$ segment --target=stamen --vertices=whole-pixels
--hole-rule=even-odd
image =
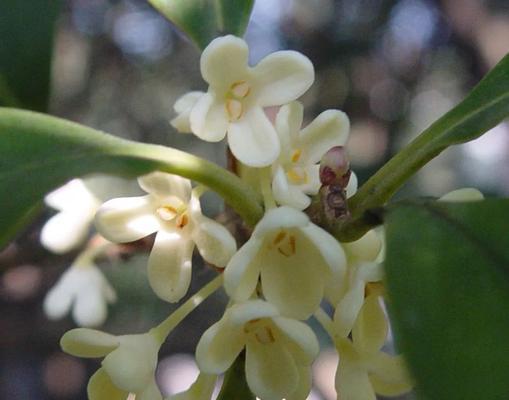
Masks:
[[[280,231],[273,241],[273,244],[276,245],[278,244],[286,237],[287,233],[288,232],[281,230],[283,231]]]
[[[296,149],[293,153],[291,159],[292,162],[296,162],[299,161],[300,157],[301,157],[302,151],[301,149]]]
[[[286,252],[280,247],[278,247],[278,252],[286,257],[291,257],[289,256],[293,255]]]
[[[156,211],[159,216],[165,221],[169,221],[175,218],[178,213],[177,209],[171,206],[167,205],[164,206],[160,207],[159,207]]]
[[[183,228],[188,224],[189,220],[187,213],[183,213],[177,218],[176,222],[176,226],[179,228]]]
[[[258,329],[255,334],[255,336],[259,343],[264,344],[274,343],[275,342],[275,338],[273,333],[270,327],[265,326],[261,329]]]
[[[287,176],[290,182],[294,184],[303,184],[308,182],[308,177],[306,172],[301,170],[302,171],[299,171],[295,168],[291,168],[291,169],[287,171]]]
[[[240,119],[243,113],[243,106],[241,102],[237,100],[233,99],[227,99],[225,104],[226,110],[227,113],[230,121],[236,121]]]
[[[245,81],[240,81],[233,84],[232,84],[230,88],[230,92],[233,96],[237,98],[242,99],[248,96],[250,92],[250,88],[249,84]]]
[[[293,256],[296,252],[296,240],[295,236],[291,235],[289,241],[290,239],[290,243],[291,253]]]

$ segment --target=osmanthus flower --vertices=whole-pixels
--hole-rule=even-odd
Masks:
[[[385,314],[382,308],[377,295],[367,297],[352,331],[352,341],[348,338],[337,338],[336,347],[339,354],[339,364],[336,374],[335,385],[339,400],[376,400],[376,394],[387,397],[398,396],[411,390],[413,385],[408,375],[401,355],[396,356],[380,351],[386,340],[388,325]]]
[[[190,118],[190,114],[192,109],[197,102],[205,93],[200,91],[193,91],[185,94],[178,99],[174,105],[174,110],[177,114],[177,116],[171,120],[171,125],[176,128],[178,132],[183,133],[191,133]]]
[[[235,157],[243,163],[252,167],[262,167],[270,165],[279,156],[280,148],[277,132],[263,111],[264,107],[283,105],[298,98],[310,87],[314,79],[314,68],[308,58],[295,51],[280,51],[270,54],[253,67],[248,66],[248,47],[245,40],[229,35],[213,40],[202,53],[200,65],[203,78],[209,85],[208,92],[200,98],[191,111],[190,118],[192,132],[202,139],[211,142],[221,141],[227,133],[230,148]]]
[[[383,267],[378,258],[382,248],[382,241],[378,234],[372,230],[356,241],[342,244],[346,254],[348,262],[347,278],[342,282],[329,282],[326,289],[326,296],[331,303],[335,305],[334,322],[336,334],[340,337],[346,337],[350,332],[364,303],[365,297],[370,292],[380,291],[379,284],[383,277]]]
[[[284,206],[268,211],[257,225],[251,237],[232,258],[225,268],[224,277],[225,291],[236,301],[244,301],[250,298],[257,286],[260,277],[263,294],[267,301],[274,304],[283,314],[293,318],[306,319],[317,309],[323,297],[325,284],[329,280],[340,281],[344,279],[346,268],[346,258],[341,245],[326,231],[310,222],[308,216],[299,210]]]
[[[91,358],[104,357],[102,365],[90,379],[87,389],[89,400],[126,400],[129,395],[134,393],[136,400],[163,400],[155,379],[155,372],[157,364],[157,356],[161,343],[150,332],[143,334],[114,336],[97,330],[78,328],[65,333],[60,342],[62,349],[67,353],[78,357]]]
[[[242,350],[246,349],[245,371],[247,383],[254,394],[263,400],[306,399],[311,387],[310,366],[319,351],[319,345],[313,332],[305,323],[282,316],[274,305],[258,299],[235,304],[225,312],[222,318],[204,333],[197,346],[196,359],[201,371],[210,374],[220,374],[227,370]]]
[[[74,179],[63,186],[48,194],[45,198],[45,203],[49,206],[59,211],[56,215],[49,219],[43,227],[41,233],[41,242],[43,246],[55,253],[64,253],[73,249],[82,244],[87,237],[96,211],[100,205],[100,202],[86,186],[82,180],[78,179]]]
[[[120,198],[109,200],[101,206],[96,215],[96,226],[99,232],[109,240],[119,243],[135,241],[156,232],[155,241],[148,260],[148,276],[151,287],[160,298],[172,302],[178,302],[186,293],[191,279],[191,263],[192,253],[195,246],[206,261],[219,267],[224,267],[236,250],[235,240],[225,227],[202,214],[198,197],[192,192],[190,181],[175,175],[159,172],[153,172],[138,179],[138,183],[147,195],[139,197]]]
[[[56,284],[47,294],[44,301],[43,306],[46,315],[51,319],[58,319],[63,318],[72,308],[72,315],[74,320],[79,326],[90,327],[101,325],[106,320],[107,314],[107,303],[113,303],[116,299],[116,293],[98,267],[89,260],[83,260],[79,257],[74,263],[60,278]]]
[[[462,202],[479,201],[484,199],[483,195],[478,189],[472,188],[462,188],[455,190],[448,193],[439,198],[439,201],[450,202]]]
[[[295,101],[282,107],[277,114],[275,127],[281,144],[281,151],[279,157],[273,165],[273,177],[272,188],[275,200],[282,205],[287,205],[299,209],[306,209],[312,200],[307,196],[317,194],[321,186],[318,163],[323,155],[332,147],[345,145],[349,135],[349,120],[344,112],[337,110],[327,110],[322,113],[303,129],[301,127],[303,120],[303,105],[299,102]]]

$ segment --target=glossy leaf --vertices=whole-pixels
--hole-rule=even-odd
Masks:
[[[32,0],[28,1],[12,0],[1,0],[0,6],[0,105],[21,107],[39,111],[46,111],[48,103],[50,86],[50,77],[54,29],[60,8],[60,0]]]
[[[386,225],[387,243],[386,274],[394,327],[401,349],[405,353],[418,385],[418,391],[426,398],[436,400],[506,400],[509,392],[509,200],[492,200],[459,204],[438,202],[410,203],[398,206],[388,213]]]
[[[209,187],[219,194],[250,224],[256,223],[263,213],[259,196],[235,175],[212,163],[187,153],[167,147],[133,142],[125,140],[67,121],[42,114],[5,108],[0,109],[0,247],[28,220],[34,208],[44,195],[72,178],[93,173],[106,173],[130,177],[142,175],[156,169],[186,177]]]
[[[205,48],[208,43],[216,37],[227,34],[233,34],[240,37],[243,36],[248,23],[254,0],[149,0],[150,3],[163,15],[189,36],[201,49]]]
[[[390,160],[365,183],[349,201],[349,206],[353,217],[346,225],[330,228],[341,241],[351,241],[358,238],[371,228],[369,218],[365,213],[369,209],[379,207],[385,204],[408,179],[414,175],[417,171],[451,145],[464,143],[477,138],[495,126],[509,116],[509,55],[506,55],[479,83],[468,95],[464,100],[429,127]]]

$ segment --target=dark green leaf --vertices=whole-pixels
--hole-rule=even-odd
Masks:
[[[0,6],[0,105],[21,107],[39,111],[46,111],[48,103],[50,86],[50,75],[53,41],[54,25],[59,13],[60,5],[60,0],[32,0],[28,1],[12,0],[1,0]]]
[[[370,227],[362,221],[363,213],[367,210],[384,205],[394,194],[410,177],[427,163],[438,155],[449,146],[467,142],[480,136],[509,116],[509,55],[506,55],[483,79],[470,93],[464,100],[427,129],[397,154],[365,183],[349,201],[350,210],[353,215],[353,219],[343,226],[332,229],[337,237],[344,241],[355,240],[367,231]]]
[[[418,389],[426,398],[436,400],[507,400],[509,392],[509,200],[492,200],[459,204],[455,203],[430,202],[401,205],[388,213],[386,226],[387,242],[386,275],[394,327],[401,349],[405,353],[418,385]]]
[[[263,213],[259,196],[235,175],[212,163],[181,151],[162,146],[138,143],[120,139],[74,123],[42,114],[5,108],[0,108],[0,248],[20,227],[22,222],[26,222],[35,205],[42,199],[45,194],[73,177],[99,172],[131,177],[141,175],[156,169],[183,176],[208,186],[219,194],[250,224],[256,223]]]
[[[148,0],[152,5],[184,32],[202,49],[206,47],[208,43],[216,37],[227,34],[232,34],[240,37],[244,34],[254,2],[254,0]]]
[[[252,400],[257,399],[250,390],[246,380],[245,371],[245,352],[242,352],[228,370],[225,375],[221,389],[221,390],[216,400],[228,400],[233,399]]]

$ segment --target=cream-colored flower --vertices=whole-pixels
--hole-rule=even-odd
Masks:
[[[150,332],[144,334],[115,336],[96,330],[80,328],[67,332],[61,339],[61,346],[64,351],[77,357],[92,358],[104,357],[102,365],[90,379],[87,389],[89,400],[125,400],[130,393],[135,394],[137,400],[161,400],[162,396],[155,381],[155,372],[157,364],[157,356],[161,344]]]
[[[96,211],[101,203],[86,186],[82,180],[78,179],[74,179],[65,185],[50,193],[45,197],[45,203],[49,206],[59,211],[57,214],[48,220],[42,229],[41,234],[41,242],[43,246],[55,253],[61,254],[71,250],[82,244],[87,237]]]
[[[246,348],[246,380],[252,392],[262,400],[305,399],[311,388],[310,365],[319,352],[319,345],[313,332],[305,323],[281,316],[275,306],[262,300],[252,300],[232,306],[225,312],[224,316],[204,333],[198,344],[196,351],[196,359],[201,371],[211,374],[219,374],[227,370],[242,350]]]
[[[377,261],[382,248],[382,242],[378,234],[373,230],[367,233],[357,241],[342,244],[344,250],[347,256],[348,266],[347,279],[343,282],[328,282],[326,293],[327,297],[332,304],[336,305],[334,316],[334,321],[336,334],[340,337],[346,337],[350,332],[363,305],[366,294],[371,291],[376,291],[377,288],[375,283],[381,281],[383,277],[383,269],[382,264]]]
[[[225,290],[236,301],[244,301],[250,298],[257,286],[260,276],[263,294],[266,299],[278,307],[282,314],[299,319],[306,319],[317,309],[323,297],[326,281],[332,279],[339,281],[345,278],[346,260],[342,246],[326,231],[310,222],[308,216],[302,212],[289,207],[280,207],[268,211],[256,227],[251,237],[230,260],[224,272]]]
[[[116,296],[115,292],[98,267],[92,263],[87,261],[85,263],[78,258],[74,264],[63,274],[55,285],[47,294],[43,304],[43,308],[49,319],[58,319],[63,318],[72,308],[72,315],[74,320],[79,326],[90,327],[101,325],[106,320],[107,314],[107,304],[116,301]]]
[[[310,203],[309,195],[317,194],[321,185],[319,177],[319,167],[318,163],[323,155],[332,147],[345,145],[349,134],[349,121],[347,115],[338,110],[328,110],[322,113],[307,126],[301,130],[303,119],[303,105],[299,102],[295,101],[282,107],[278,112],[275,125],[281,145],[281,152],[277,161],[273,165],[273,178],[272,187],[275,199],[279,204],[291,206],[298,209],[306,209]]]
[[[451,202],[462,202],[479,201],[484,199],[483,195],[478,189],[472,188],[461,188],[450,192],[441,197],[438,201]]]
[[[176,128],[178,132],[183,133],[191,133],[190,116],[191,111],[198,101],[205,93],[200,91],[193,91],[185,94],[178,99],[174,105],[174,110],[178,116],[171,120],[171,125]]]
[[[224,267],[236,250],[235,240],[225,227],[202,214],[198,197],[192,193],[190,181],[181,177],[160,172],[153,172],[138,179],[141,188],[149,194],[145,196],[113,199],[102,205],[96,216],[96,226],[99,232],[110,241],[123,243],[134,241],[157,232],[148,263],[148,276],[151,286],[157,295],[166,301],[177,302],[184,296],[188,289],[191,277],[191,262],[192,254],[195,244],[205,261],[220,267]]]
[[[261,167],[270,165],[279,156],[280,146],[276,131],[264,112],[263,107],[282,105],[298,98],[309,88],[314,79],[314,69],[308,58],[295,51],[278,51],[266,57],[253,67],[248,66],[248,47],[245,41],[230,35],[213,40],[203,52],[201,59],[201,70],[203,78],[209,85],[208,92],[200,98],[191,111],[190,119],[192,132],[205,141],[216,142],[222,140],[227,132],[229,146],[234,156],[243,163],[252,167]]]
[[[211,400],[213,392],[214,391],[217,379],[217,375],[210,374],[200,373],[197,378],[195,382],[186,390],[182,392],[172,395],[164,400]]]
[[[376,400],[376,394],[384,396],[398,396],[411,390],[413,385],[407,373],[402,356],[393,356],[381,351],[387,336],[388,325],[385,314],[379,302],[378,296],[374,295],[367,298],[352,331],[352,340],[345,338],[336,339],[336,345],[339,355],[339,364],[336,374],[335,385],[339,400]]]

